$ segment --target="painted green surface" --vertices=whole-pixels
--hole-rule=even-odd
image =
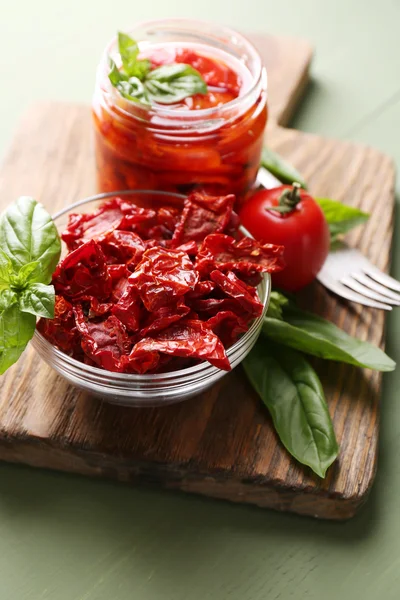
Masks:
[[[347,523],[334,524],[193,497],[128,488],[109,483],[9,466],[0,465],[0,600],[303,600],[398,599],[400,595],[400,432],[399,371],[384,377],[381,448],[378,476],[369,501],[357,518]],[[116,29],[145,18],[181,16],[212,19],[243,29],[303,35],[316,44],[317,52],[313,71],[315,79],[294,123],[297,128],[366,142],[392,154],[400,168],[400,60],[398,26],[400,21],[399,0],[284,0],[280,2],[269,0],[204,0],[195,4],[181,0],[143,2],[71,0],[62,3],[51,0],[0,0],[0,155],[5,149],[20,114],[34,99],[47,98],[90,101],[95,66],[104,43]],[[388,350],[391,355],[400,360],[400,311],[389,318]],[[393,273],[400,279],[400,243],[394,247]]]

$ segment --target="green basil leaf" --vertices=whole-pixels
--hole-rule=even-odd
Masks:
[[[181,63],[179,64],[165,65],[157,68],[149,72],[145,81],[145,85],[150,98],[158,103],[165,104],[175,103],[195,94],[207,94],[207,85],[199,72],[189,65]]]
[[[142,59],[144,60],[138,60],[135,64],[133,68],[131,70],[130,77],[134,76],[143,81],[145,80],[147,75],[150,71],[151,65],[150,61],[146,59]]]
[[[338,454],[338,446],[320,380],[311,366],[301,354],[278,345],[258,341],[253,349],[244,361],[245,372],[253,386],[270,412],[277,434],[288,452],[303,464],[307,465],[318,475],[323,478],[327,469],[334,461]]]
[[[39,282],[42,277],[42,267],[40,261],[35,261],[25,265],[21,267],[16,275],[12,274],[10,278],[12,285],[18,288],[22,288],[31,283]]]
[[[121,58],[124,71],[128,76],[134,75],[133,70],[137,61],[137,57],[139,53],[139,47],[136,41],[126,34],[118,31],[118,48]]]
[[[136,77],[132,77],[125,81],[120,81],[116,86],[119,91],[123,97],[129,100],[136,102],[140,102],[145,104],[149,104],[149,100],[148,98],[147,91],[143,83]]]
[[[283,319],[283,315],[282,308],[288,304],[289,300],[282,294],[276,291],[272,291],[270,295],[270,299],[268,307],[267,316],[271,318],[278,319]]]
[[[9,257],[0,249],[0,290],[4,289],[9,287],[11,281],[11,277],[13,272],[13,268],[12,263]]]
[[[10,290],[4,290],[0,295],[0,374],[2,374],[13,364],[18,360],[34,333],[36,324],[36,319],[34,315],[21,312],[17,303],[17,295]]]
[[[332,323],[316,315],[299,309],[289,304],[283,308],[283,320],[266,317],[262,329],[263,334],[276,342],[318,357],[351,364],[357,366],[382,371],[393,371],[397,364],[379,348],[369,343],[350,336]]]
[[[12,290],[8,288],[9,289],[5,289],[0,292],[0,313],[1,313],[8,308],[14,304],[18,303],[18,298],[17,293]]]
[[[297,181],[303,189],[308,189],[304,179],[301,175],[292,165],[287,162],[279,155],[267,147],[263,147],[261,159],[261,165],[265,168],[283,183],[290,184]]]
[[[334,241],[338,235],[344,234],[355,227],[366,222],[369,218],[369,214],[362,211],[355,207],[349,206],[337,201],[326,198],[317,198],[315,199],[323,211],[329,226],[331,237]]]
[[[126,79],[122,74],[118,68],[114,60],[109,57],[109,62],[110,70],[108,74],[109,79],[113,86],[117,87],[120,82]]]
[[[15,271],[18,272],[20,268],[29,263],[37,261],[41,262],[41,271],[40,282],[48,284],[59,259],[61,251],[61,244],[57,229],[50,216],[41,204],[37,203],[32,197],[22,197],[8,207],[2,215],[0,221],[0,243],[3,251],[10,259]]]
[[[46,285],[39,283],[33,283],[20,293],[19,298],[19,305],[21,312],[30,313],[37,316],[52,319],[54,318],[55,294],[54,287],[51,285]]]

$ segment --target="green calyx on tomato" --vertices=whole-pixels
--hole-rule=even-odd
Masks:
[[[299,183],[294,182],[291,188],[284,189],[279,198],[277,206],[272,206],[266,209],[268,210],[278,212],[281,214],[286,214],[292,212],[301,200],[300,191],[301,187]]]
[[[284,257],[286,265],[284,270],[272,276],[274,285],[288,291],[297,291],[311,282],[316,276],[323,265],[328,254],[330,245],[330,234],[328,224],[321,208],[311,195],[297,185],[291,186],[285,185],[271,189],[259,190],[250,197],[244,205],[239,215],[243,226],[258,240],[285,246]]]

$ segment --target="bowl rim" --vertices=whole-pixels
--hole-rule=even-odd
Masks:
[[[180,379],[192,375],[206,375],[208,370],[209,373],[222,371],[205,360],[196,365],[182,369],[163,373],[145,374],[124,373],[106,370],[86,364],[73,358],[56,347],[43,337],[39,331],[35,328],[33,340],[58,358],[60,362],[68,364],[70,367],[102,379],[106,377],[115,382],[135,383],[139,381],[143,383],[150,382],[154,383],[164,381],[168,379]],[[184,200],[187,196],[178,193],[153,190],[124,190],[112,192],[99,193],[80,200],[60,210],[53,215],[54,221],[77,208],[89,203],[106,199],[112,197],[138,194],[147,196],[156,195],[178,198]],[[226,352],[228,359],[250,340],[259,328],[260,323],[264,318],[268,308],[271,292],[271,277],[269,273],[262,273],[263,279],[257,288],[264,287],[264,297],[259,299],[263,304],[263,310],[260,316],[255,319],[250,327]],[[254,237],[241,225],[242,232],[248,237]],[[37,344],[34,345],[37,350]]]

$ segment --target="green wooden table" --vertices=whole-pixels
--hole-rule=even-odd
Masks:
[[[369,501],[357,518],[347,523],[327,523],[199,498],[130,488],[110,483],[4,465],[0,465],[0,600],[246,600],[333,599],[396,600],[400,597],[400,467],[400,404],[398,397],[400,370],[384,377],[382,429],[378,475]],[[155,0],[148,2],[70,0],[66,3],[52,0],[2,2],[0,25],[0,55],[1,99],[0,154],[5,150],[19,115],[32,100],[48,98],[90,101],[95,66],[105,41],[117,29],[139,20],[170,15],[212,19],[242,29],[301,35],[311,40],[317,48],[312,85],[293,125],[300,129],[367,142],[394,156],[400,168],[400,60],[398,26],[400,19],[400,3],[396,0],[301,0],[245,0],[203,0],[194,6],[186,0]],[[400,358],[400,311],[389,317],[388,350],[393,357]],[[400,243],[394,247],[393,274],[400,278]]]

